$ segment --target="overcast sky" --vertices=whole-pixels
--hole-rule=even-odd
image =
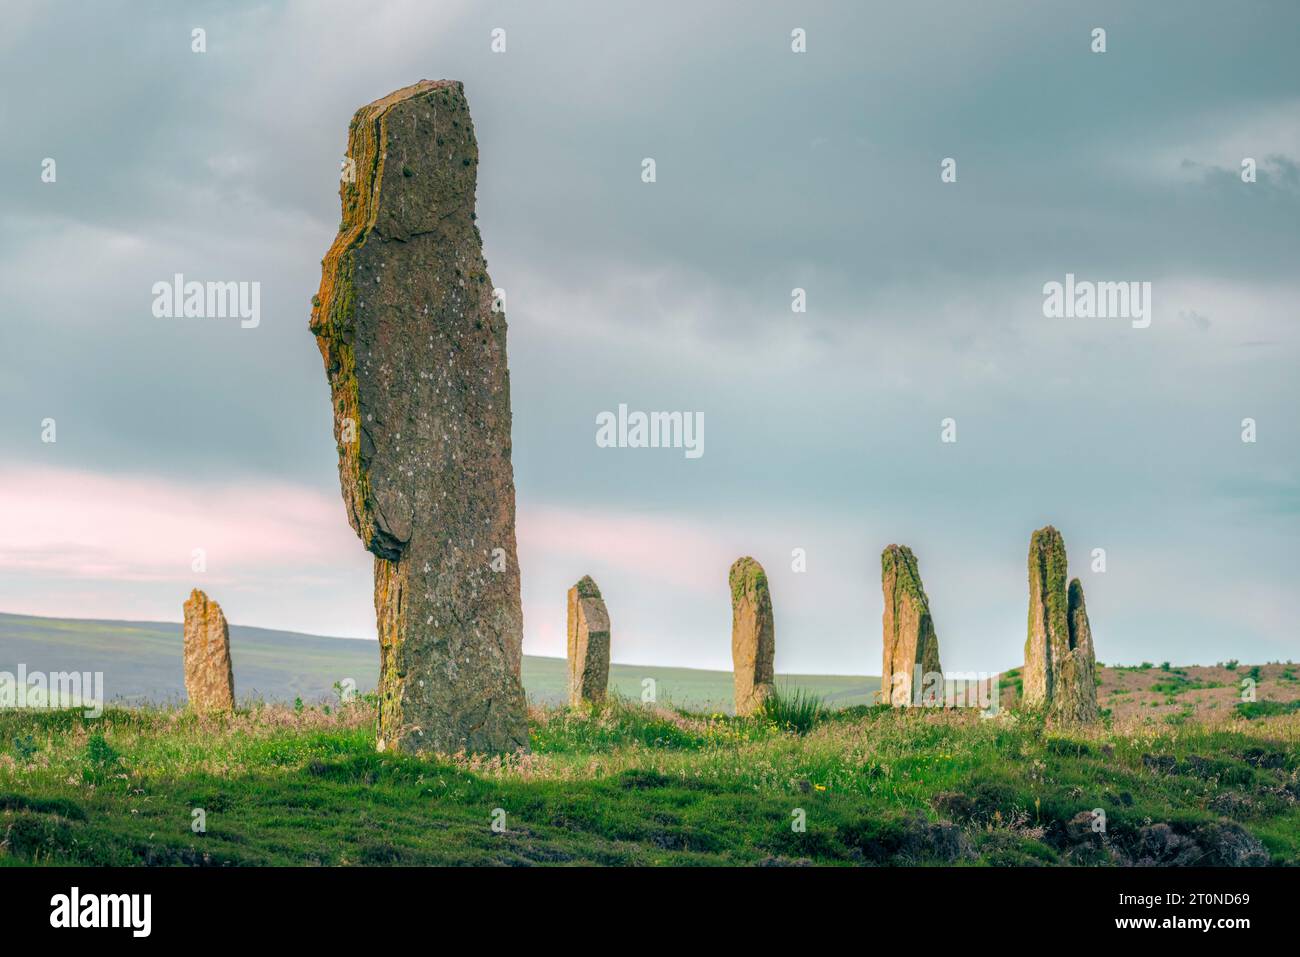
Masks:
[[[566,587],[589,572],[609,602],[615,662],[730,668],[728,564],[745,553],[763,562],[773,583],[779,672],[880,672],[880,550],[895,541],[917,552],[947,668],[994,671],[1020,662],[1025,636],[1027,543],[1034,528],[1055,523],[1084,584],[1100,661],[1260,661],[1297,658],[1300,240],[1300,8],[1293,3],[694,3],[524,2],[0,3],[0,611],[177,620],[190,587],[204,587],[238,624],[373,638],[372,561],[348,526],[338,484],[327,383],[307,321],[323,257],[339,225],[338,170],[356,108],[420,78],[463,80],[480,144],[478,217],[493,283],[507,291],[526,654],[563,655]],[[261,283],[261,323],[154,318],[151,287],[175,275]],[[596,447],[595,417],[619,406],[703,414],[706,454]],[[1154,320],[1143,330],[1125,320],[1044,318],[1043,283],[1079,279],[1151,282]],[[792,288],[807,289],[807,313],[791,312]],[[957,182],[940,182],[943,158],[956,159]],[[1106,28],[1106,53],[1091,52],[1093,27]],[[207,572],[190,571],[194,547],[207,550]],[[807,572],[791,571],[793,548],[807,549]],[[957,442],[940,442],[942,419],[955,419]],[[641,182],[643,158],[655,158],[657,182]],[[207,52],[191,52],[193,28],[206,30]],[[793,29],[806,30],[807,53],[791,52]],[[1257,420],[1257,442],[1240,440],[1245,417]],[[1241,180],[1244,157],[1256,159],[1257,182]],[[1106,572],[1090,569],[1092,549],[1106,549]],[[56,419],[57,442],[41,442],[44,419]],[[56,160],[57,181],[42,182],[44,158]],[[490,50],[496,27],[506,30],[506,52]]]

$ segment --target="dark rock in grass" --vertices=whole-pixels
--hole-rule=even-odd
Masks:
[[[1241,754],[1242,759],[1253,767],[1270,770],[1285,769],[1288,764],[1287,754],[1281,750],[1255,746],[1244,749]]]
[[[1225,791],[1217,794],[1208,801],[1207,809],[1223,816],[1234,818],[1243,818],[1251,816],[1258,810],[1257,802],[1249,796],[1233,791]]]
[[[899,818],[880,820],[863,820],[855,824],[841,827],[839,833],[840,841],[859,855],[863,863],[905,865],[924,863],[954,863],[974,856],[972,845],[964,831],[955,824],[947,821],[932,822],[918,812]]]
[[[356,177],[341,182],[342,226],[322,265],[322,280],[310,319],[331,388],[341,487],[351,525],[375,559],[375,597],[380,653],[378,748],[415,752],[507,752],[528,747],[525,699],[520,679],[522,624],[511,453],[511,412],[504,315],[495,304],[474,215],[478,149],[462,83],[423,80],[361,108],[350,123],[348,151]]]
[[[1202,825],[1193,832],[1193,838],[1203,850],[1204,856],[1198,863],[1205,866],[1226,867],[1263,866],[1270,863],[1270,856],[1263,843],[1237,824],[1230,821],[1220,821]]]
[[[1139,832],[1134,853],[1134,863],[1138,866],[1193,866],[1202,855],[1202,851],[1193,840],[1175,831],[1169,824],[1162,822],[1143,827]]]
[[[994,782],[984,781],[977,783],[964,792],[940,792],[931,797],[931,805],[940,814],[955,821],[985,824],[999,819],[1009,820],[1023,810],[1023,802],[1019,801],[1015,791],[1009,786]]]
[[[976,805],[971,796],[963,792],[940,792],[933,795],[930,800],[931,806],[941,814],[958,821],[970,821],[976,817]]]
[[[1103,837],[1102,833],[1094,828],[1096,817],[1092,811],[1085,810],[1078,813],[1064,824],[1066,837],[1070,843],[1075,844],[1083,842],[1095,844],[1101,844]]]
[[[1176,772],[1178,765],[1177,759],[1172,756],[1143,753],[1142,758],[1142,764],[1148,769],[1163,774],[1172,774]]]
[[[1226,820],[1199,825],[1189,832],[1182,827],[1161,822],[1140,829],[1132,856],[1136,865],[1171,867],[1194,866],[1228,867],[1263,866],[1270,863],[1270,856],[1264,845],[1238,824]]]

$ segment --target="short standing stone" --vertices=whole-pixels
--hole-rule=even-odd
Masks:
[[[920,703],[930,704],[942,699],[944,691],[938,641],[915,556],[907,546],[889,545],[882,553],[882,587],[884,600],[883,629],[882,701],[898,706]]]
[[[233,711],[235,706],[233,674],[227,622],[219,605],[200,590],[194,589],[184,605],[183,648],[185,685],[190,707],[199,712]]]
[[[1029,597],[1028,632],[1022,676],[1022,703],[1029,707],[1043,707],[1051,717],[1073,722],[1091,722],[1098,718],[1094,669],[1095,654],[1080,582],[1076,579],[1067,587],[1067,558],[1062,536],[1055,528],[1048,526],[1034,532],[1031,538],[1028,563]]]
[[[474,210],[479,153],[462,83],[424,80],[359,109],[351,123],[342,196],[342,225],[325,258],[311,322],[330,382],[342,489],[352,527],[375,558],[375,602],[380,650],[378,748],[418,752],[507,752],[528,747],[525,699],[521,682],[522,624],[511,452],[511,411],[506,349],[507,327],[484,261]]]
[[[1053,714],[1062,720],[1078,723],[1090,723],[1099,719],[1099,711],[1096,694],[1095,655],[1081,582],[1076,578],[1069,583],[1068,595],[1069,649],[1060,661],[1051,710]]]
[[[607,693],[610,658],[610,623],[606,607],[598,587],[591,577],[585,576],[567,592],[567,652],[570,706],[576,707],[587,702],[603,702]]]
[[[760,564],[749,556],[736,560],[730,570],[729,581],[733,611],[732,640],[735,698],[735,713],[742,716],[754,714],[772,693],[774,680],[774,626],[771,597],[766,575]]]

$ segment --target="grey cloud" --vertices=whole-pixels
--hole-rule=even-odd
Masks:
[[[1273,157],[1250,195],[1220,176],[1140,178],[1130,168],[1163,163],[1206,118],[1300,95],[1291,43],[1300,15],[1291,4],[1264,4],[1249,18],[1214,3],[1184,4],[1177,19],[1129,3],[960,5],[937,2],[896,6],[672,3],[624,10],[596,1],[565,6],[402,3],[31,4],[16,8],[1,60],[0,273],[3,289],[0,455],[23,462],[43,456],[35,423],[59,415],[61,464],[100,470],[271,476],[336,490],[327,390],[306,322],[321,259],[338,223],[337,172],[356,107],[420,77],[464,79],[481,144],[479,218],[494,281],[508,289],[519,503],[584,503],[702,517],[739,513],[860,534],[867,578],[877,537],[923,540],[942,557],[971,649],[986,640],[1015,655],[1017,618],[956,581],[964,562],[1009,561],[997,580],[1014,591],[1027,531],[1053,520],[1137,554],[1157,543],[1231,539],[1245,573],[1285,583],[1300,569],[1289,526],[1220,516],[1225,482],[1242,468],[1295,464],[1295,332],[1285,321],[1299,248],[1295,157]],[[1065,274],[1157,282],[1158,322],[1145,332],[1043,320],[1037,290]],[[710,436],[703,460],[610,453],[593,445],[594,413],[619,404],[704,411]],[[263,324],[256,330],[152,319],[149,285],[178,271],[195,278],[261,281]],[[1224,289],[1273,288],[1263,323],[1238,334],[1243,320],[1195,296],[1159,304],[1165,284],[1186,275]],[[1159,615],[1120,587],[1096,615],[1157,660],[1141,623]],[[1214,557],[1193,548],[1178,562],[1190,595],[1223,572]],[[1234,426],[1247,413],[1270,425],[1246,461]],[[834,601],[808,602],[811,628],[839,634]],[[1090,55],[1085,41],[1094,21],[1108,24],[1110,53]],[[1275,349],[1224,350],[1228,330]],[[560,568],[534,571],[541,590],[575,576]],[[958,419],[958,445],[939,445],[938,421]],[[490,54],[489,29],[508,27],[509,52]],[[789,53],[789,29],[808,29],[809,53]],[[189,52],[191,26],[208,29],[209,53]],[[808,289],[809,313],[790,313],[791,287]],[[42,157],[58,158],[58,184],[39,182]],[[1199,649],[1214,645],[1208,624],[1187,621]],[[659,182],[639,182],[641,157],[657,158]],[[939,160],[957,158],[958,182],[939,183]],[[708,618],[688,601],[681,620]],[[1215,158],[1182,154],[1205,170]]]

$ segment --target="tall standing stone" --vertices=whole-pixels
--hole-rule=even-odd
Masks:
[[[754,713],[772,693],[774,685],[774,655],[775,647],[773,612],[767,577],[761,565],[751,557],[742,557],[731,566],[729,578],[733,614],[732,633],[732,652],[734,671],[735,714],[742,716]]]
[[[570,705],[575,708],[586,702],[603,702],[607,693],[610,658],[610,623],[606,607],[597,585],[590,576],[584,576],[567,593],[567,653]]]
[[[516,545],[506,324],[483,258],[474,212],[478,150],[462,83],[424,80],[360,108],[352,120],[341,188],[342,225],[325,258],[311,320],[331,388],[341,484],[351,524],[375,559],[375,600],[380,646],[378,745],[381,750],[502,752],[527,747],[526,702],[520,680],[522,619]]]
[[[882,587],[884,600],[883,629],[882,701],[898,706],[914,704],[920,691],[926,698],[934,693],[941,699],[944,691],[942,676],[938,641],[915,555],[907,546],[888,545],[882,553]]]
[[[228,625],[220,606],[199,589],[193,589],[188,600],[184,602],[183,649],[185,687],[190,707],[199,712],[231,712],[235,706],[233,671],[230,650]]]
[[[1045,706],[1050,703],[1054,689],[1055,671],[1053,664],[1068,648],[1068,607],[1066,583],[1067,561],[1062,536],[1055,528],[1048,526],[1034,532],[1031,537],[1028,560],[1029,605],[1028,616],[1028,631],[1022,675],[1022,703],[1029,707]]]
[[[1022,703],[1029,707],[1044,707],[1051,716],[1067,721],[1090,722],[1098,718],[1094,670],[1095,654],[1080,582],[1076,579],[1067,587],[1067,558],[1062,536],[1055,528],[1048,526],[1034,532],[1031,538],[1028,563],[1029,597],[1028,630],[1022,679]]]

